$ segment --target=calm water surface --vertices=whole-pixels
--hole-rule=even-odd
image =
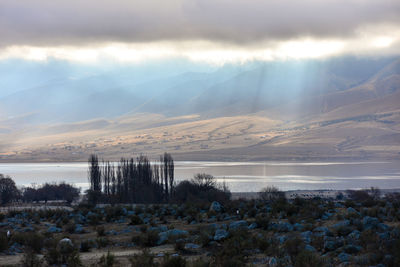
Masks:
[[[207,162],[179,161],[174,163],[176,180],[190,179],[195,173],[208,173],[214,175],[220,181],[225,181],[233,192],[255,192],[268,185],[274,185],[283,190],[308,189],[335,189],[364,188],[375,186],[383,189],[388,188],[400,188],[400,162]],[[18,185],[30,185],[34,183],[39,184],[47,182],[64,181],[74,184],[85,189],[87,188],[87,163],[0,163],[0,173],[10,175]]]

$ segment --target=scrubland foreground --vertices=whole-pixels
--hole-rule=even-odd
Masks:
[[[276,192],[265,192],[259,199],[218,202],[188,201],[184,204],[90,206],[82,204],[73,208],[73,211],[67,209],[10,211],[1,215],[0,233],[0,266],[185,266],[400,266],[400,195],[388,194],[382,198],[370,191],[355,191],[346,196],[340,195],[335,199],[300,199],[286,200],[283,195]]]

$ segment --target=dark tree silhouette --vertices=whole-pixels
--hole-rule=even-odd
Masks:
[[[6,204],[11,202],[20,198],[20,193],[16,186],[14,181],[8,176],[4,176],[3,174],[0,174],[0,196],[1,204]]]
[[[98,201],[101,195],[101,170],[99,165],[98,158],[96,155],[91,155],[89,159],[89,169],[88,173],[90,185],[90,189],[88,190],[88,194],[89,202],[90,202],[95,205]]]
[[[160,162],[151,163],[147,157],[142,155],[134,159],[121,159],[119,163],[115,167],[113,163],[102,161],[100,165],[97,155],[92,155],[89,159],[89,168],[88,172],[90,187],[87,193],[89,203],[95,204],[99,201],[110,203],[159,203],[168,200],[173,191],[174,177],[174,161],[170,154],[166,153],[160,157]]]
[[[23,200],[27,202],[42,201],[46,202],[50,200],[64,200],[70,204],[71,202],[79,197],[80,189],[73,186],[64,182],[58,184],[49,184],[47,183],[37,188],[29,187],[25,188],[23,192]]]

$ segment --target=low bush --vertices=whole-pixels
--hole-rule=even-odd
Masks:
[[[132,242],[141,246],[145,247],[149,247],[156,246],[159,239],[158,232],[159,231],[147,231],[149,232],[138,234],[140,235],[134,235],[132,238]]]
[[[130,217],[130,223],[128,224],[133,225],[139,225],[143,224],[143,220],[137,215],[133,215],[131,216]]]
[[[21,261],[21,266],[28,267],[40,267],[44,265],[44,261],[38,257],[38,256],[33,250],[29,249],[27,249],[25,253],[23,255]]]
[[[96,226],[96,231],[98,236],[100,237],[105,236],[105,230],[104,226],[98,226],[97,228]]]
[[[4,250],[8,249],[8,241],[7,234],[4,232],[0,232],[0,252],[4,251]]]
[[[81,242],[80,247],[80,252],[89,252],[93,246],[94,245],[92,241],[88,240],[85,240]]]
[[[179,256],[172,256],[166,255],[166,257],[165,255],[161,264],[161,267],[186,267],[187,263],[185,259],[183,257]]]
[[[29,232],[25,233],[16,233],[12,236],[12,240],[13,244],[15,242],[25,246],[33,250],[34,253],[40,253],[42,249],[44,246],[44,241],[45,237],[42,235],[38,233],[34,232]]]
[[[144,249],[141,254],[134,255],[134,256],[130,258],[131,266],[134,267],[152,267],[156,266],[155,262],[154,261],[154,256],[151,254],[150,254],[148,249]]]
[[[114,255],[108,251],[106,255],[102,255],[98,263],[98,266],[103,267],[109,267],[116,266],[117,262]]]
[[[99,248],[103,248],[108,246],[110,242],[108,238],[104,237],[98,237],[96,240],[97,245]]]

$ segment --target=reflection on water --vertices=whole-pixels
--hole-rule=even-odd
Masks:
[[[257,191],[268,185],[274,185],[283,190],[306,189],[337,189],[364,188],[375,186],[382,188],[400,188],[400,162],[211,162],[181,161],[175,163],[175,172],[176,180],[190,179],[194,174],[202,172],[212,174],[220,181],[225,181],[233,192]],[[73,183],[80,187],[87,188],[87,163],[0,163],[0,173],[9,175],[20,185],[40,184],[45,182],[62,181]]]

